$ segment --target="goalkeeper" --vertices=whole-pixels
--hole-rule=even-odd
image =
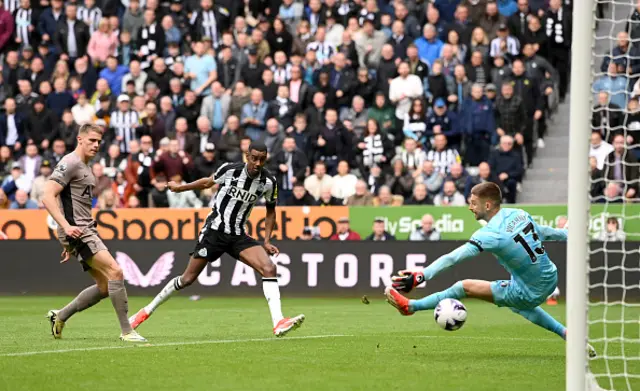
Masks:
[[[507,307],[534,323],[566,339],[566,328],[541,308],[539,307],[556,288],[558,279],[556,266],[550,259],[543,246],[542,240],[567,240],[567,230],[537,225],[529,214],[521,209],[501,208],[502,197],[500,188],[495,183],[487,182],[473,186],[468,208],[474,213],[476,220],[483,220],[488,223],[472,235],[471,240],[450,253],[439,258],[422,271],[401,271],[398,276],[392,276],[392,286],[386,288],[385,293],[388,302],[396,308],[403,315],[411,315],[417,311],[434,309],[440,301],[446,298],[461,299],[466,297],[481,299],[495,304],[500,307]],[[431,279],[441,272],[456,264],[472,257],[486,250],[495,255],[500,263],[511,275],[511,279],[498,281],[468,280],[459,281],[449,288],[418,300],[409,300],[395,289],[408,292],[423,282]],[[594,357],[596,352],[589,345],[589,356]]]

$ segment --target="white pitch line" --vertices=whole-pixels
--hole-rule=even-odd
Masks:
[[[512,337],[500,337],[478,336],[454,336],[444,335],[440,336],[434,335],[425,335],[423,336],[402,336],[409,338],[409,337],[418,338],[442,338],[457,339],[480,340],[484,340],[493,341],[491,340],[500,341],[500,340],[507,341],[532,341],[536,342],[543,341],[562,341],[562,338],[534,338]]]
[[[218,340],[205,340],[197,341],[175,342],[152,344],[153,343],[108,346],[80,348],[65,349],[38,351],[20,352],[0,354],[0,357],[11,357],[30,356],[48,354],[76,352],[97,351],[119,349],[151,348],[156,347],[183,346],[194,345],[217,344],[243,343],[252,342],[267,342],[276,341],[297,340],[314,339],[348,337],[353,337],[353,335],[345,335],[336,334],[332,335],[320,335],[310,336],[288,337],[278,338],[274,337],[270,338],[265,338]]]

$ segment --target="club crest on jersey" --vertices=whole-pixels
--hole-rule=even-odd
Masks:
[[[251,193],[248,191],[241,189],[240,188],[231,186],[228,190],[227,193],[230,197],[246,202],[250,202],[251,203],[255,202],[258,198],[259,197],[255,194]]]

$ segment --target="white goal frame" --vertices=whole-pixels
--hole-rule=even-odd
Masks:
[[[589,196],[589,131],[591,124],[591,114],[592,55],[594,24],[595,0],[581,0],[575,2],[573,9],[573,27],[571,57],[569,166],[568,175],[568,219],[570,226],[567,244],[567,274],[566,278],[567,310],[566,317],[568,330],[566,348],[566,391],[586,391],[587,366],[586,347],[587,342],[588,280],[589,238],[588,234],[590,205]]]

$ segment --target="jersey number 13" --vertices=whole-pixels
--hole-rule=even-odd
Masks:
[[[541,243],[541,245],[532,250],[532,249],[521,234],[519,234],[514,237],[514,241],[519,244],[523,246],[530,258],[533,264],[537,261],[537,255],[543,255],[545,252],[544,248]],[[524,229],[523,232],[525,235],[531,232],[534,241],[539,242],[539,235],[535,232],[534,228],[533,223],[529,223]]]

